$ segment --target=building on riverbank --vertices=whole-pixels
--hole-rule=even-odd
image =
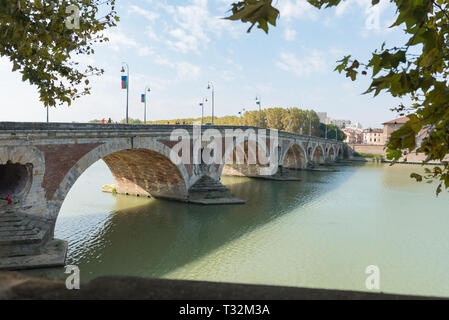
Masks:
[[[364,130],[363,131],[363,144],[376,145],[384,146],[386,141],[385,138],[383,129],[375,128],[369,128]]]
[[[346,137],[344,141],[345,143],[354,144],[362,144],[363,142],[363,130],[358,128],[345,128],[341,130],[345,133]]]
[[[384,144],[388,141],[392,133],[397,130],[401,128],[409,119],[408,117],[403,117],[395,119],[394,119],[390,121],[383,123],[384,128],[383,131],[384,140]]]

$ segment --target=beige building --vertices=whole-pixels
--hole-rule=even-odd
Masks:
[[[345,143],[354,144],[362,144],[363,142],[363,131],[362,129],[346,128],[341,130],[345,133],[346,137],[344,141]]]
[[[383,129],[371,128],[363,130],[363,144],[374,145],[382,145],[382,146],[386,145],[392,133],[397,130],[401,128],[409,119],[408,117],[401,117],[403,118],[394,119],[390,121],[383,123],[384,127]]]
[[[363,142],[364,144],[375,145],[385,145],[385,140],[384,131],[385,130],[381,129],[370,128],[368,129],[363,130]]]
[[[383,132],[383,134],[385,138],[385,143],[387,143],[392,133],[397,130],[401,128],[409,119],[408,117],[404,117],[396,119],[383,123],[384,127]]]

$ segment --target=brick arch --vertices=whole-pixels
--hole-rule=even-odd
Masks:
[[[115,179],[118,192],[133,195],[151,196],[181,200],[187,200],[188,194],[187,188],[189,176],[184,164],[175,165],[170,159],[170,148],[153,139],[146,143],[138,138],[133,139],[129,138],[124,141],[101,144],[85,154],[69,169],[51,198],[47,202],[49,206],[49,218],[55,223],[63,202],[69,191],[80,176],[93,164],[102,159],[106,162]]]
[[[281,162],[285,168],[300,169],[305,169],[307,166],[307,156],[306,152],[301,144],[295,143],[291,143],[284,151],[283,157],[281,158]]]
[[[217,176],[225,175],[229,174],[233,175],[248,176],[255,176],[259,175],[259,170],[262,166],[260,164],[260,160],[258,154],[258,150],[262,150],[263,155],[269,155],[267,143],[262,143],[257,139],[248,138],[243,142],[238,143],[235,141],[231,144],[225,146],[225,152],[224,150],[223,160],[217,171]],[[242,163],[238,164],[237,162],[237,154],[236,154],[238,150],[243,152],[244,158]],[[248,156],[249,156],[256,160],[256,164],[248,164]],[[249,147],[249,141],[253,144],[255,143],[257,149],[255,150]],[[267,161],[268,157],[262,160],[263,161]]]
[[[312,154],[312,161],[316,164],[320,164],[325,162],[325,153],[322,146],[321,145],[317,145],[313,151]]]

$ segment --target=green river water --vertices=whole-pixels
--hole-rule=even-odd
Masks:
[[[113,178],[105,164],[101,160],[83,174],[69,193],[57,221],[56,237],[69,241],[68,264],[80,266],[82,282],[104,275],[124,275],[179,279],[187,279],[366,291],[366,266],[377,265],[380,271],[380,290],[384,292],[440,296],[449,296],[449,197],[447,193],[436,198],[435,185],[419,184],[409,178],[410,173],[422,171],[421,166],[373,164],[338,167],[339,172],[293,172],[302,182],[280,182],[231,177],[223,177],[222,182],[231,189],[232,194],[247,201],[247,205],[205,206],[101,193],[102,184],[113,183]],[[64,277],[63,268],[28,272],[34,275]]]

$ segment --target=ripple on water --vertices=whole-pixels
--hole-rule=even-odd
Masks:
[[[110,274],[255,283],[357,290],[365,290],[365,268],[374,263],[382,269],[382,291],[413,294],[449,295],[447,283],[449,283],[449,214],[446,207],[449,197],[445,194],[436,200],[433,186],[413,183],[409,178],[411,172],[416,171],[417,167],[404,166],[391,168],[382,164],[354,167],[339,167],[339,172],[330,173],[312,172],[295,172],[302,182],[282,182],[223,177],[223,183],[229,186],[235,196],[248,200],[247,205],[207,207],[162,201],[147,200],[101,194],[94,184],[75,185],[70,194],[72,200],[58,220],[56,227],[56,237],[69,241],[68,262],[81,265],[87,278]],[[86,173],[88,179],[96,180],[96,171]],[[89,203],[95,203],[95,207],[89,207]]]

